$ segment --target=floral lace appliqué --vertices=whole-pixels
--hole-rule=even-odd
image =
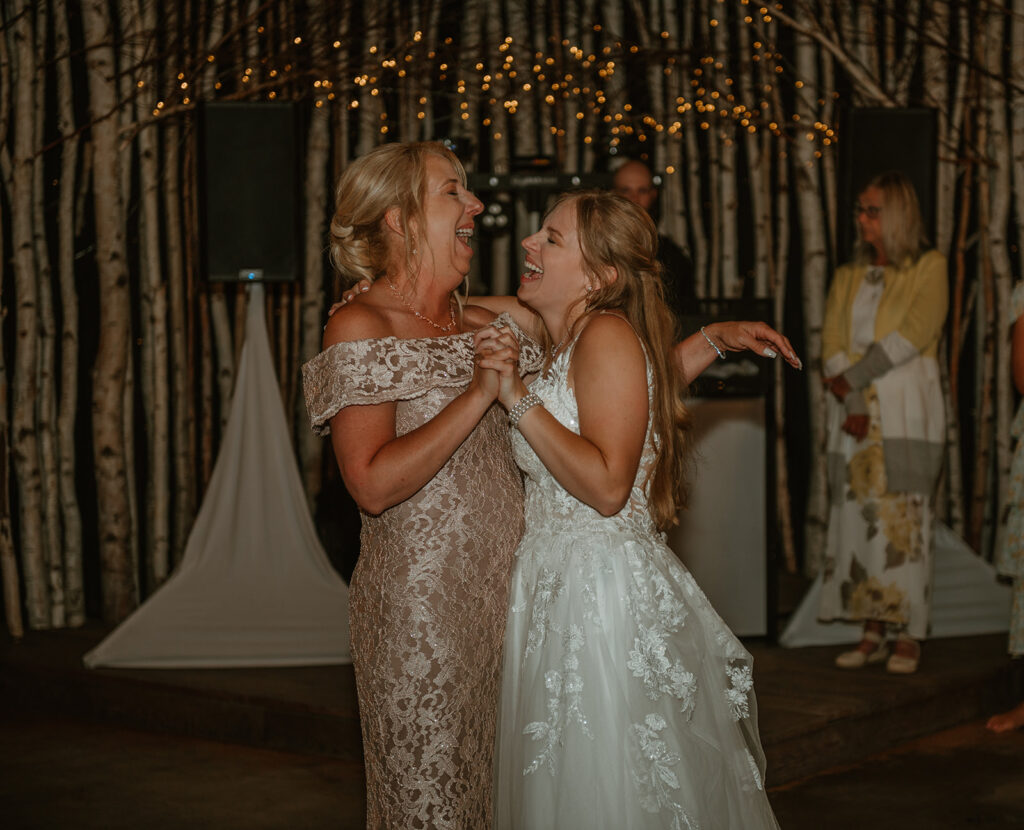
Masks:
[[[571,625],[563,636],[563,672],[549,670],[545,675],[545,683],[549,696],[547,705],[549,720],[531,722],[523,729],[523,734],[532,736],[534,741],[543,743],[540,752],[524,770],[524,775],[529,775],[545,764],[552,775],[557,773],[557,752],[565,727],[575,723],[587,738],[593,737],[582,708],[582,678],[578,672],[579,664],[578,652],[585,646],[585,640],[582,628],[577,625]]]
[[[745,751],[748,762],[751,775],[757,789],[758,790],[763,790],[763,781],[761,772],[755,759],[749,749],[746,749]]]
[[[640,626],[639,635],[634,641],[634,648],[630,650],[627,665],[635,677],[643,681],[649,698],[655,700],[664,694],[668,694],[680,700],[682,713],[691,714],[695,706],[697,685],[695,676],[686,670],[679,661],[671,663],[666,654],[666,646],[667,634],[663,628]]]
[[[672,752],[659,734],[667,727],[667,721],[660,715],[653,713],[646,716],[643,722],[630,725],[630,752],[632,756],[631,773],[636,786],[642,808],[652,814],[667,809],[671,812],[672,820],[668,826],[673,830],[699,830],[699,825],[674,799],[680,787],[678,776],[675,770],[681,759],[677,753]]]
[[[749,716],[749,701],[748,694],[753,686],[751,666],[744,664],[726,667],[726,672],[729,678],[730,686],[725,693],[734,720],[738,721]]]
[[[530,626],[525,653],[527,657],[542,646],[551,627],[550,618],[550,609],[561,595],[564,588],[564,579],[559,571],[547,568],[540,570],[540,575],[534,595]]]

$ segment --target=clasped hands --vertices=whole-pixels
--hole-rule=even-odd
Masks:
[[[492,324],[477,330],[474,334],[475,362],[476,366],[475,377],[484,390],[494,395],[506,409],[510,409],[528,391],[519,374],[519,342],[515,335],[507,328],[498,324]]]
[[[841,429],[859,441],[863,440],[867,436],[869,425],[869,416],[865,414],[848,414],[842,425]],[[853,390],[845,376],[841,374],[830,377],[823,378],[823,384],[834,396],[841,403],[845,402],[846,396]]]

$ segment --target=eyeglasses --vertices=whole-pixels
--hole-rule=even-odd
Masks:
[[[858,216],[862,214],[867,214],[868,217],[872,219],[877,219],[880,215],[882,211],[882,208],[878,206],[864,206],[856,202],[853,207],[854,215]]]

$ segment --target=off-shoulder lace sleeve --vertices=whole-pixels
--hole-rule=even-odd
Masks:
[[[304,396],[313,431],[321,435],[329,434],[329,421],[340,410],[351,405],[365,405],[417,398],[438,387],[456,387],[468,384],[472,374],[473,362],[472,335],[443,338],[403,339],[393,337],[336,343],[302,366]]]
[[[466,386],[471,381],[474,364],[473,333],[469,332],[449,337],[406,339],[391,337],[338,343],[323,351],[302,366],[304,396],[313,431],[321,436],[329,434],[329,420],[342,409],[351,405],[366,405],[418,398],[434,389]],[[520,340],[520,366],[523,373],[537,371],[543,362],[542,348],[516,325],[506,313],[497,319],[511,328]]]

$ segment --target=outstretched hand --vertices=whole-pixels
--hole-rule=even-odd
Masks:
[[[802,362],[797,356],[790,340],[763,321],[723,321],[710,324],[705,327],[708,336],[722,348],[729,351],[741,351],[748,350],[758,355],[773,358],[780,354],[792,366],[797,369],[803,369]]]

